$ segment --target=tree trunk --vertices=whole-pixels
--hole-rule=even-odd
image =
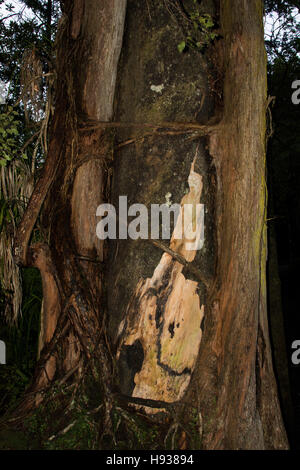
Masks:
[[[109,426],[114,399],[122,398],[154,419],[166,423],[171,414],[178,448],[192,447],[188,428],[198,428],[200,448],[207,449],[279,449],[287,447],[272,366],[266,307],[266,222],[265,153],[266,60],[264,49],[261,0],[202,2],[200,12],[220,18],[220,38],[216,46],[204,54],[192,48],[180,55],[176,46],[182,39],[182,29],[186,32],[186,12],[196,7],[193,2],[186,2],[184,11],[174,2],[128,0],[126,26],[117,79],[117,65],[122,42],[126,0],[66,1],[57,41],[57,92],[47,162],[19,228],[14,251],[19,263],[36,266],[41,270],[44,291],[43,326],[44,346],[34,382],[26,399],[26,407],[43,399],[42,389],[49,387],[54,379],[79,378],[88,365],[101,391],[105,405],[104,426]],[[111,201],[117,208],[120,195],[128,196],[128,203],[162,204],[169,200],[181,204],[181,217],[186,205],[204,204],[204,220],[199,216],[199,232],[195,235],[202,249],[190,249],[188,238],[161,243],[148,240],[118,240],[105,243],[96,237],[96,209],[103,202]],[[49,247],[44,244],[27,248],[33,226],[43,203],[42,222],[48,233]],[[117,81],[113,124],[113,102]]]
[[[42,275],[44,294],[41,342],[45,346],[33,385],[28,396],[31,405],[32,391],[47,388],[52,379],[74,370],[78,374],[82,366],[82,354],[89,362],[100,355],[104,365],[108,364],[106,348],[99,336],[104,315],[104,306],[102,293],[104,250],[103,242],[96,238],[96,207],[106,200],[106,190],[110,175],[112,139],[109,133],[102,129],[84,131],[85,124],[90,121],[108,121],[112,119],[113,102],[117,65],[122,42],[126,3],[120,0],[99,2],[77,0],[73,2],[65,1],[58,33],[57,68],[57,86],[54,117],[50,132],[50,142],[48,155],[43,174],[38,182],[18,231],[15,243],[16,260],[21,264],[38,267]],[[42,222],[48,235],[50,249],[42,243],[27,248],[32,228],[43,203]],[[108,369],[102,371],[106,376],[104,386],[109,387],[110,373]],[[58,351],[58,343],[62,344]]]

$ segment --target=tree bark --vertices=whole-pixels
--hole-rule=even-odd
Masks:
[[[136,242],[117,242],[111,258],[109,281],[114,290],[110,299],[111,331],[115,332],[120,316],[122,320],[118,349],[119,367],[123,392],[138,397],[174,402],[186,395],[191,404],[198,401],[203,423],[203,449],[242,448],[246,449],[285,448],[287,444],[273,374],[267,322],[265,274],[266,265],[265,113],[266,109],[266,58],[263,41],[262,2],[221,2],[220,6],[222,41],[218,64],[224,76],[224,109],[221,122],[210,135],[209,152],[213,159],[217,180],[217,191],[209,158],[204,149],[206,140],[200,136],[189,144],[184,137],[157,136],[141,137],[137,134],[130,148],[122,149],[116,165],[115,204],[119,194],[128,194],[128,200],[144,202],[154,201],[162,203],[167,192],[171,192],[176,202],[180,202],[180,190],[188,175],[187,169],[176,176],[176,158],[187,166],[191,163],[198,143],[197,165],[204,180],[201,200],[207,208],[205,245],[195,262],[203,278],[210,278],[213,272],[214,252],[217,245],[215,279],[208,289],[189,275],[182,276],[182,267],[167,254],[156,253],[151,246],[142,247],[142,255],[137,255]],[[153,27],[153,13],[142,21],[139,6],[136,2],[128,12],[129,31],[135,26],[138,34],[125,39],[118,97],[117,119],[127,121],[191,120],[191,112],[202,124],[211,119],[216,105],[208,92],[209,75],[217,72],[208,68],[212,63],[192,55],[179,59],[171,53],[176,37],[162,7],[156,6],[156,15],[160,18]],[[151,87],[163,83],[165,90],[155,101]],[[201,109],[198,89],[206,106]],[[217,244],[214,239],[215,225],[217,234]],[[132,86],[132,70],[136,81]],[[182,88],[188,83],[186,95]],[[172,74],[167,72],[171,62]],[[186,392],[192,375],[192,384]],[[152,187],[160,181],[158,189]],[[132,107],[125,107],[130,100]],[[215,220],[208,217],[215,213]],[[174,96],[174,88],[180,96]],[[132,187],[133,180],[139,186]],[[141,42],[135,43],[138,36]]]
[[[39,391],[57,378],[82,370],[82,364],[94,364],[93,374],[104,394],[106,408],[105,425],[109,421],[114,389],[143,412],[163,420],[170,407],[175,406],[176,425],[188,426],[192,408],[196,412],[202,449],[282,449],[288,446],[282,421],[273,372],[267,320],[266,296],[266,212],[265,155],[266,67],[263,33],[261,0],[202,2],[203,12],[220,18],[220,41],[209,53],[202,54],[192,49],[180,55],[176,46],[181,40],[180,24],[185,13],[169,2],[153,1],[129,0],[122,54],[117,76],[117,66],[121,48],[126,6],[126,0],[66,1],[58,37],[56,107],[50,134],[50,146],[44,173],[33,194],[16,239],[15,255],[19,263],[37,266],[41,271],[44,284],[44,347],[32,390]],[[178,204],[204,204],[205,215],[197,235],[203,241],[201,250],[187,248],[189,240],[172,240],[164,245],[146,240],[119,240],[105,244],[96,238],[96,208],[109,200],[117,206],[119,195],[127,195],[128,203],[161,204],[171,197]],[[39,245],[28,248],[31,232],[43,203],[42,222],[48,231],[49,248]],[[184,430],[177,445],[182,449],[192,445]],[[117,385],[112,381],[113,371],[110,353],[116,356]],[[104,125],[114,119],[118,124]],[[114,114],[113,104],[117,79]]]
[[[262,7],[261,1],[234,2],[223,0],[220,13],[224,43],[224,105],[223,128],[211,141],[210,150],[217,168],[218,182],[217,203],[218,259],[216,282],[210,296],[212,309],[209,330],[199,358],[199,373],[201,378],[203,368],[207,370],[208,363],[213,365],[211,372],[200,385],[200,395],[207,404],[211,392],[216,399],[215,410],[210,412],[216,417],[212,428],[204,437],[207,446],[215,448],[250,448],[255,449],[285,448],[287,444],[278,401],[276,384],[273,373],[267,320],[266,297],[266,207],[265,152],[266,76],[266,57],[263,42]]]
[[[126,6],[126,1],[84,2],[79,0],[75,2],[65,1],[58,34],[57,67],[57,86],[54,118],[50,131],[50,142],[47,160],[41,177],[36,186],[23,219],[20,224],[15,242],[15,257],[19,264],[38,267],[41,272],[44,288],[44,300],[42,317],[44,347],[34,382],[27,395],[31,407],[33,391],[46,389],[55,377],[66,374],[80,363],[82,354],[89,361],[93,355],[105,356],[108,352],[99,337],[104,314],[102,292],[104,249],[103,244],[96,236],[96,207],[106,199],[106,185],[110,178],[111,136],[104,130],[81,132],[82,123],[90,121],[107,121],[111,120],[117,66],[122,40]],[[50,249],[41,245],[28,247],[32,229],[43,204],[42,222],[48,235]],[[105,387],[109,385],[108,360],[103,360],[103,373],[106,377]],[[64,343],[59,353],[57,349],[57,334]]]

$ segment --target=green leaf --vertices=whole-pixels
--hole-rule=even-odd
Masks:
[[[18,130],[15,128],[9,128],[11,129],[7,130],[7,132],[16,136],[19,134]]]
[[[186,47],[186,43],[187,42],[183,41],[182,42],[177,45],[179,46],[177,46],[180,53],[182,53]]]

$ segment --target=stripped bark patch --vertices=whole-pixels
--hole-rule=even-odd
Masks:
[[[140,280],[128,306],[124,320],[120,326],[119,332],[120,342],[117,355],[120,375],[132,377],[132,365],[125,361],[128,348],[138,344],[143,348],[143,360],[130,383],[121,391],[134,397],[172,402],[179,400],[187,389],[197,357],[202,335],[201,324],[204,314],[204,304],[201,304],[198,292],[198,282],[186,278],[183,273],[183,265],[177,261],[169,253],[164,253],[151,278]],[[190,249],[192,243],[196,246],[202,236],[204,242],[204,226],[199,213],[195,210],[200,201],[202,190],[202,176],[194,171],[196,156],[192,164],[188,180],[189,186],[189,192],[181,199],[181,210],[170,243],[170,247],[190,262],[194,260],[197,251]],[[193,214],[193,223],[197,222],[198,230],[192,240],[193,227],[189,227],[182,235],[182,239],[175,239],[175,233],[179,231],[184,217],[184,210],[191,210]],[[162,410],[146,408],[147,413],[155,413]]]

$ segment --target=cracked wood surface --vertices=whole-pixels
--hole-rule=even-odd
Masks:
[[[134,386],[132,393],[133,397],[171,402],[180,400],[188,386],[198,353],[202,335],[201,324],[204,314],[204,305],[200,305],[200,298],[197,290],[198,282],[187,279],[182,273],[183,265],[177,261],[168,253],[164,253],[153,274],[152,279],[140,280],[130,301],[125,318],[120,326],[121,342],[117,355],[122,368],[122,361],[126,360],[126,352],[129,347],[133,348],[140,344],[141,369],[137,371],[133,378]],[[188,180],[189,186],[189,192],[182,198],[180,213],[170,243],[172,250],[181,255],[187,261],[192,262],[196,255],[196,249],[191,250],[191,241],[197,244],[198,240],[193,239],[193,227],[189,226],[183,231],[184,210],[190,210],[193,214],[193,222],[197,224],[196,238],[200,238],[204,231],[203,222],[196,210],[196,205],[200,203],[202,188],[202,176],[194,171],[196,156],[192,164]],[[148,408],[149,414],[158,410]]]

